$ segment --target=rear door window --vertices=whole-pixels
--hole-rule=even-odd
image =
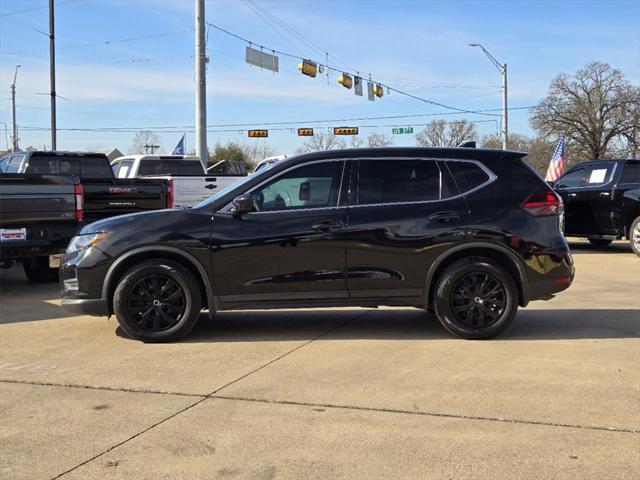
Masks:
[[[362,205],[372,204],[405,203],[439,200],[441,197],[441,179],[440,170],[435,160],[360,160],[357,204]]]
[[[461,193],[465,193],[470,191],[488,181],[490,177],[480,166],[473,162],[455,161],[447,161],[446,163]]]
[[[591,187],[596,187],[604,185],[610,182],[615,168],[615,163],[607,162],[602,162],[588,167],[585,178],[586,182],[584,186]]]

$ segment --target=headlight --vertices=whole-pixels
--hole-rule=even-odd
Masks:
[[[73,237],[67,247],[66,252],[68,254],[81,251],[97,245],[101,243],[108,235],[108,233],[102,232],[97,232],[99,233],[94,233],[75,236]]]

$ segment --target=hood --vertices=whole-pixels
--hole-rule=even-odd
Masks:
[[[137,226],[145,224],[150,221],[152,222],[161,219],[166,220],[173,216],[179,215],[183,215],[189,210],[177,209],[165,209],[161,210],[156,210],[145,212],[140,212],[116,216],[100,220],[86,225],[80,230],[79,234],[87,234],[99,232],[109,232],[118,229]]]

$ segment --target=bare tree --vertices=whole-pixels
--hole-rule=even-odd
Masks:
[[[364,145],[364,140],[359,136],[357,135],[353,135],[355,136],[350,136],[348,142],[348,146],[351,148],[360,148]]]
[[[594,62],[587,65],[573,75],[561,73],[552,80],[546,97],[538,103],[530,119],[531,126],[543,137],[557,137],[563,134],[567,136],[576,154],[582,160],[607,158],[615,153],[616,147],[627,145],[637,149],[638,133],[638,105],[640,101],[640,89],[630,84],[624,77],[622,72],[605,63]]]
[[[474,125],[471,121],[463,120],[452,122],[447,122],[444,120],[433,120],[420,132],[415,135],[416,143],[419,146],[450,147],[454,147],[458,146],[464,142],[472,140],[478,136]]]
[[[311,137],[296,150],[297,153],[304,153],[327,150],[345,148],[345,143],[343,139],[335,135],[321,132],[320,132]]]
[[[544,176],[556,146],[558,142],[539,137],[532,138],[515,133],[509,134],[509,149],[529,154],[523,160],[532,167],[539,173]],[[497,135],[489,135],[482,138],[481,145],[484,148],[489,148],[502,149],[502,138]],[[573,159],[569,148],[568,149],[568,158]],[[573,162],[568,161],[569,164]]]
[[[385,147],[393,145],[393,137],[380,133],[374,132],[367,137],[368,146],[372,148],[377,147]]]
[[[152,145],[158,146],[159,149],[161,146],[160,139],[158,135],[150,131],[143,130],[136,133],[132,141],[132,145],[128,153],[133,154],[143,154],[148,153],[149,149],[147,146]]]

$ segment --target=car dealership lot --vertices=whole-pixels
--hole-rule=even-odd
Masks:
[[[0,478],[12,478],[242,478],[637,478],[640,474],[640,411],[637,403],[640,374],[640,261],[623,241],[598,250],[579,242],[572,244],[576,266],[576,280],[571,289],[550,302],[535,302],[520,312],[510,330],[495,340],[472,342],[451,337],[428,313],[411,309],[344,309],[222,313],[210,322],[205,314],[192,334],[179,344],[144,344],[123,337],[114,318],[77,317],[60,310],[57,285],[28,285],[19,269],[1,272],[0,315]]]

